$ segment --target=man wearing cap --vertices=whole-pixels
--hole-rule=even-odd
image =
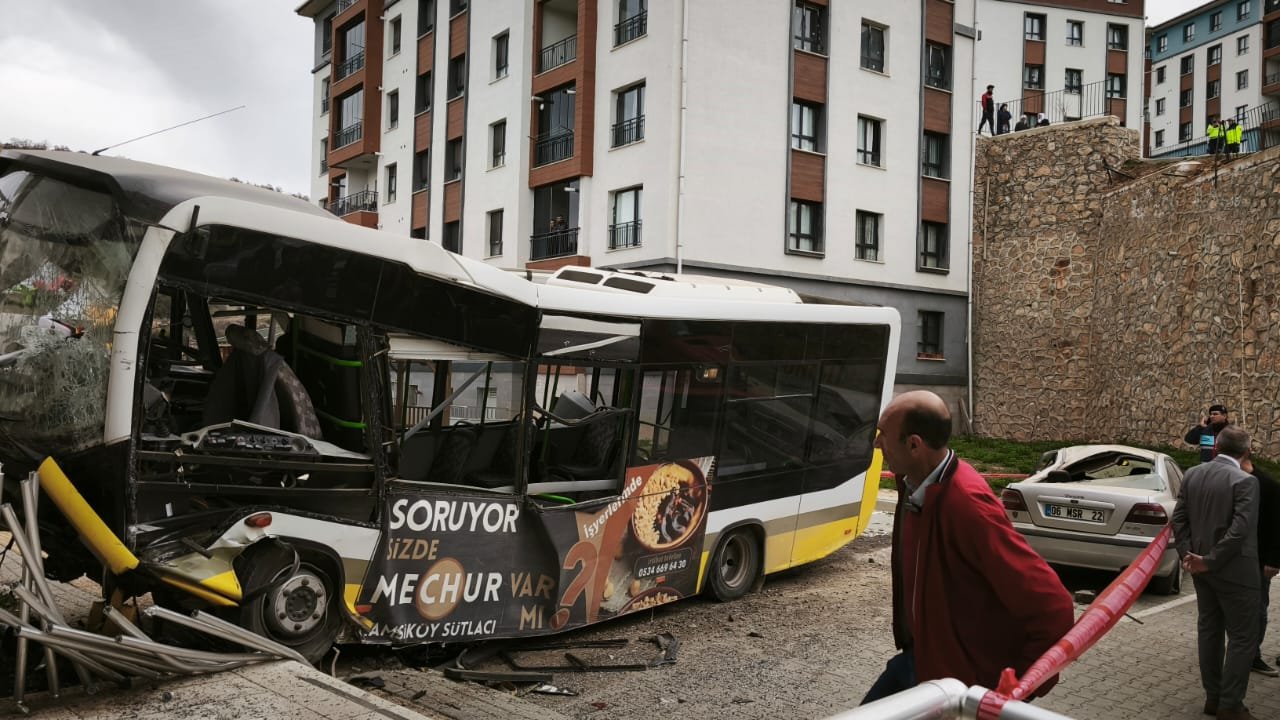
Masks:
[[[992,135],[996,135],[995,114],[995,107],[993,95],[994,85],[988,85],[985,92],[981,97],[981,119],[978,128],[978,135],[982,133],[983,126],[986,125]]]
[[[1184,436],[1184,442],[1199,448],[1201,462],[1207,462],[1213,459],[1216,454],[1215,448],[1217,437],[1221,430],[1229,424],[1227,409],[1223,404],[1213,404],[1209,408],[1207,417],[1202,416],[1200,424],[1192,427]]]

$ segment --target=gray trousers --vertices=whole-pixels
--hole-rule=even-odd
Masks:
[[[1255,653],[1255,662],[1263,660],[1262,656],[1261,647],[1267,627],[1270,596],[1270,587],[1272,578],[1262,574],[1261,579],[1261,591],[1259,601],[1259,614],[1260,618],[1258,635],[1257,640],[1257,649]]]
[[[1192,577],[1197,595],[1198,617],[1198,649],[1200,673],[1207,700],[1217,704],[1220,709],[1233,709],[1242,706],[1247,689],[1251,666],[1258,643],[1258,607],[1260,599],[1259,589],[1202,575]]]

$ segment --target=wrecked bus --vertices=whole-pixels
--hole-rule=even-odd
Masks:
[[[14,479],[35,470],[47,495],[39,520],[50,575],[100,575],[108,601],[151,593],[156,602],[182,608],[206,607],[316,660],[336,641],[461,642],[558,632],[706,592],[723,601],[741,596],[770,573],[821,558],[852,540],[869,524],[880,466],[873,444],[877,414],[892,390],[900,322],[894,309],[803,302],[788,289],[710,278],[563,268],[543,283],[447,252],[442,247],[346,223],[303,201],[239,184],[122,159],[58,152],[4,151],[0,156],[0,443],[7,503],[18,497]]]

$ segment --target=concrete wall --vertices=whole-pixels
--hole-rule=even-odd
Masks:
[[[1279,150],[1264,151],[1218,168],[1139,161],[1139,136],[1110,118],[1051,127],[980,141],[977,164],[974,249],[974,427],[979,434],[1022,439],[1060,439],[1174,444],[1210,402],[1226,402],[1234,419],[1255,434],[1255,450],[1272,457],[1280,454],[1280,305],[1277,300],[1280,241]]]

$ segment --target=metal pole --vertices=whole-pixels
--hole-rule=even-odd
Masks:
[[[197,611],[193,618],[156,605],[143,610],[150,617],[158,617],[180,625],[216,636],[225,636],[238,643],[273,656],[296,660],[305,664],[309,664],[303,656],[293,649],[253,633],[202,611]]]
[[[959,718],[961,703],[968,688],[960,681],[948,678],[929,681],[882,699],[830,717],[829,720],[911,720],[931,718]]]
[[[34,558],[43,575],[43,555],[39,533],[38,520],[39,485],[38,475],[33,470],[22,482],[23,499],[28,531],[35,554]],[[52,649],[45,647],[46,674],[49,688],[53,697],[57,699],[60,695],[60,681],[55,657]]]

